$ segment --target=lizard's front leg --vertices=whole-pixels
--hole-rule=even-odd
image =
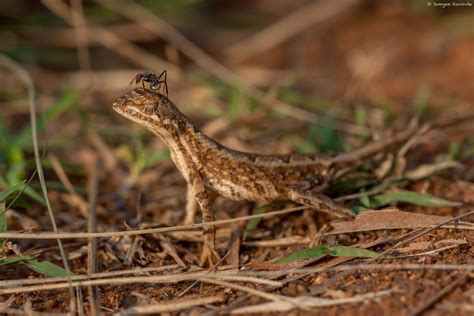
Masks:
[[[185,216],[183,224],[187,225],[188,224],[194,224],[195,222],[195,217],[198,206],[198,204],[196,200],[194,190],[192,185],[188,183],[187,188],[186,202],[185,211]]]
[[[313,176],[296,183],[290,188],[288,196],[290,200],[316,209],[322,212],[332,214],[338,217],[347,217],[352,218],[356,215],[352,211],[336,204],[328,197],[320,193],[320,192],[326,188],[326,181],[321,177],[317,177]]]
[[[193,193],[197,203],[200,207],[202,212],[202,220],[204,224],[210,222],[214,221],[213,206],[213,200],[212,196],[205,186],[202,177],[198,172],[193,172],[189,178]],[[204,243],[200,261],[200,266],[204,266],[207,261],[211,267],[221,259],[215,250],[215,230],[214,226],[210,226],[204,225],[203,234]]]
[[[188,183],[187,186],[186,202],[185,211],[185,217],[183,221],[184,226],[185,225],[193,224],[195,223],[195,219],[196,213],[199,207],[195,195],[194,190],[192,185]],[[212,206],[215,200],[216,196],[215,192],[214,192],[207,190],[209,202]]]

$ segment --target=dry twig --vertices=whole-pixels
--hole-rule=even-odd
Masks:
[[[188,309],[197,306],[216,303],[221,302],[225,300],[225,295],[215,295],[213,296],[207,296],[196,298],[176,299],[165,303],[144,305],[135,306],[121,311],[119,315],[130,315],[149,314],[153,314],[169,312],[176,312],[184,309]]]
[[[93,233],[97,231],[97,219],[96,208],[98,193],[98,173],[99,163],[97,158],[95,155],[91,158],[89,169],[88,198],[88,202],[89,206],[88,211],[88,232]],[[87,273],[89,276],[97,271],[97,239],[91,238],[88,240]],[[100,304],[98,288],[92,285],[88,287],[89,299],[91,313],[93,316],[100,315]]]
[[[174,274],[154,276],[140,276],[132,277],[112,278],[92,280],[76,281],[77,280],[72,281],[72,286],[75,287],[105,285],[116,285],[142,283],[154,284],[159,283],[173,283],[185,281],[205,281],[209,283],[218,279],[245,282],[251,282],[257,284],[263,284],[269,286],[282,286],[281,282],[274,281],[253,277],[217,274],[210,274],[206,271],[199,271],[201,272]],[[17,287],[11,287],[3,289],[0,289],[0,295],[24,293],[38,291],[47,291],[67,288],[71,285],[67,282],[58,283]]]
[[[391,290],[381,291],[372,293],[368,293],[360,295],[356,295],[347,298],[329,299],[307,296],[300,296],[292,298],[288,298],[284,301],[266,303],[262,304],[237,308],[230,311],[231,314],[267,313],[270,312],[285,312],[290,311],[296,308],[299,309],[311,309],[332,306],[346,304],[350,304],[361,303],[370,300],[372,300],[395,293],[397,291]]]
[[[210,222],[205,224],[201,223],[197,224],[183,225],[168,227],[126,231],[89,233],[50,233],[46,232],[28,233],[0,232],[0,238],[23,239],[63,239],[86,238],[99,238],[104,237],[125,236],[140,235],[156,233],[160,233],[192,229],[201,228],[206,225],[213,226],[217,226],[257,218],[265,218],[300,211],[307,208],[306,206],[299,206],[278,211],[270,212],[262,214],[258,214]]]

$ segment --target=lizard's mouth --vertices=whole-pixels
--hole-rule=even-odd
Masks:
[[[114,101],[116,102],[113,102],[112,107],[115,111],[120,112],[122,112],[124,108],[126,108],[127,107],[126,102],[127,104],[127,99],[128,93],[126,94],[121,96]]]
[[[112,104],[112,108],[118,113],[123,116],[135,122],[146,126],[152,123],[156,124],[160,122],[160,116],[155,112],[156,106],[155,104],[146,104],[144,105],[140,103],[138,104],[135,103],[128,98],[126,93],[126,95],[120,97]]]
[[[139,109],[132,105],[128,105],[120,102],[121,101],[115,101],[113,105],[113,109],[117,112],[123,116],[132,120],[139,123],[148,121],[149,120],[148,116],[142,113]]]
[[[152,92],[141,89],[134,89],[129,91],[118,98],[115,101],[112,105],[113,109],[120,114],[128,118],[138,122],[151,121],[160,122],[160,117],[157,110],[159,106],[157,101],[147,96]]]
[[[112,104],[112,108],[117,112],[121,114],[130,113],[138,113],[141,111],[138,111],[136,102],[132,102],[137,99],[136,95],[133,90],[129,91],[116,99],[114,103]]]

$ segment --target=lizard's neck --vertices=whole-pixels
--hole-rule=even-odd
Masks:
[[[197,155],[198,147],[197,149],[198,144],[204,145],[215,146],[220,145],[218,146],[223,147],[211,138],[207,136],[192,124],[187,117],[176,108],[174,108],[172,114],[162,120],[161,124],[155,124],[151,122],[146,126],[151,132],[160,137],[171,150],[176,149],[183,150],[182,146],[188,147],[192,146],[191,154]]]
[[[154,122],[149,122],[145,125],[149,130],[162,139],[169,148],[176,147],[176,144],[181,141],[183,137],[192,138],[198,132],[196,128],[192,125],[185,115],[180,112],[175,108],[172,114],[167,117],[162,118],[160,123],[158,124]]]
[[[199,169],[205,162],[202,161],[203,157],[203,153],[208,153],[212,150],[215,155],[217,150],[220,154],[225,154],[230,150],[206,135],[193,125],[185,115],[176,108],[174,108],[172,113],[166,117],[158,124],[149,121],[146,127],[155,134],[160,137],[170,150],[172,159],[185,178],[188,179],[190,164]]]

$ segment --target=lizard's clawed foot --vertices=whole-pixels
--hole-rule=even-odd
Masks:
[[[202,267],[209,266],[207,267],[212,267],[216,264],[221,260],[221,258],[214,248],[214,244],[204,243],[203,250],[201,255],[200,262],[199,266]]]

